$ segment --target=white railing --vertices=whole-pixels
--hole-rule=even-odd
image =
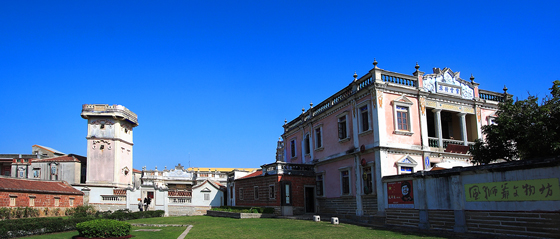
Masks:
[[[126,200],[126,195],[101,195],[102,199],[102,201],[113,202],[121,202],[121,201],[125,202]]]
[[[190,204],[191,202],[191,197],[169,197],[169,203],[172,204]]]

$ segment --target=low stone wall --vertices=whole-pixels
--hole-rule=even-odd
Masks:
[[[363,214],[366,215],[376,215],[378,211],[377,195],[375,194],[369,194],[367,195],[362,195],[362,206]]]
[[[349,197],[327,198],[317,198],[318,204],[318,213],[328,215],[356,215],[356,201],[355,197],[347,196]]]
[[[211,206],[186,206],[172,205],[168,205],[168,212],[169,216],[187,216],[202,215],[206,215],[207,210],[211,209]]]
[[[113,204],[95,203],[89,203],[89,205],[94,207],[97,211],[114,211],[118,210],[127,209],[126,204]]]
[[[208,210],[206,214],[206,215],[216,217],[225,217],[242,219],[245,218],[273,218],[277,216],[274,214],[253,213],[240,213],[230,212],[216,211]]]
[[[453,231],[454,226],[455,224],[455,220],[454,211],[452,210],[428,210],[428,221],[430,225],[430,229],[434,229],[443,230]]]
[[[560,238],[560,212],[538,212],[516,211],[466,211],[466,223],[469,232],[489,233],[496,234],[502,234],[522,236],[541,237]]]
[[[386,209],[386,224],[388,225],[409,226],[414,227],[418,227],[419,225],[419,210],[415,209]]]

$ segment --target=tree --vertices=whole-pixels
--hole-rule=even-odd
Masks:
[[[536,158],[553,157],[560,155],[560,81],[555,80],[551,89],[551,95],[545,97],[539,105],[539,97],[529,95],[527,99],[514,101],[510,98],[506,99],[503,103],[500,103],[495,124],[483,126],[482,131],[485,136],[484,140],[477,140],[470,152],[473,156],[472,162],[478,164],[486,164],[499,159],[510,161]]]

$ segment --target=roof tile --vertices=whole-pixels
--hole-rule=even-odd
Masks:
[[[74,188],[64,181],[45,181],[26,179],[19,179],[1,176],[0,177],[0,191],[15,191],[26,192],[45,193],[66,194],[83,195],[82,192]]]

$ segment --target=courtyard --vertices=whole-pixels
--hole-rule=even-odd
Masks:
[[[143,227],[133,226],[131,234],[137,239],[146,238],[156,238],[160,239],[169,238],[177,238],[187,229],[186,225],[192,225],[193,227],[188,233],[185,238],[226,238],[230,239],[239,238],[413,238],[451,238],[447,237],[435,236],[402,230],[391,230],[366,227],[342,223],[338,225],[334,225],[327,221],[317,222],[306,220],[280,219],[271,218],[269,219],[240,219],[224,218],[204,216],[180,217],[171,217],[140,219],[127,221],[132,224],[178,224],[185,225],[185,227]],[[44,235],[25,237],[36,239],[69,239],[79,234],[76,230],[67,232]],[[144,230],[146,229],[156,229],[154,230]]]

